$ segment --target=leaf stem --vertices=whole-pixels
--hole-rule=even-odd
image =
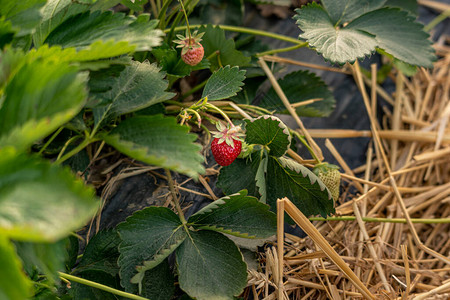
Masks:
[[[64,156],[57,158],[58,159],[54,162],[57,164],[60,164],[75,155],[86,147],[90,144],[94,142],[100,140],[94,138],[86,137],[81,143],[66,154]]]
[[[183,99],[191,95],[199,90],[205,86],[207,82],[207,80],[205,80],[199,84],[195,86],[184,94],[182,94],[182,99]]]
[[[362,220],[366,222],[371,222],[394,223],[402,223],[406,224],[407,223],[406,219],[400,218],[379,218],[363,217]],[[326,218],[320,217],[310,217],[309,220],[312,221],[355,221],[357,217],[353,216],[343,216],[339,217],[330,217]],[[411,218],[412,223],[430,224],[445,223],[450,223],[450,218],[431,219],[427,219]]]
[[[287,52],[301,48],[307,46],[307,43],[302,43],[304,44],[299,44],[289,47],[282,48],[269,50],[264,52],[258,53],[257,52],[256,57],[262,57],[260,56],[270,55],[278,53]]]
[[[310,153],[313,158],[316,162],[316,163],[320,163],[321,161],[317,156],[311,147],[308,143],[307,140],[296,131],[294,130],[291,131],[300,141],[307,149]]]
[[[170,170],[169,169],[165,169],[166,175],[167,175],[167,179],[174,204],[177,211],[180,219],[184,227],[185,225],[186,227],[187,222],[184,216],[184,214],[181,208],[173,182],[173,181]]]
[[[424,31],[428,32],[430,31],[441,22],[445,20],[448,17],[450,17],[450,9],[448,10],[446,10],[436,17],[429,23],[424,27]]]
[[[183,2],[183,0],[179,0],[180,4],[182,8],[183,13],[184,13],[186,24],[187,29],[189,38],[189,46],[191,42],[191,33],[188,19],[187,15]]]
[[[219,27],[224,30],[236,32],[245,33],[261,36],[264,36],[284,41],[299,45],[307,46],[308,44],[307,42],[301,41],[297,39],[283,35],[275,33],[268,32],[266,31],[243,27],[236,26],[222,25],[216,25]],[[188,27],[184,26],[174,27],[174,31],[181,31],[186,29]],[[201,24],[197,24],[195,25],[191,25],[190,28],[198,28],[205,25]],[[172,29],[167,29],[163,32],[168,32]]]
[[[230,125],[232,127],[234,127],[234,125],[231,120],[228,116],[227,114],[226,114],[220,109],[214,105],[210,103],[206,103],[204,106],[208,108],[210,108],[216,111],[221,114]]]
[[[63,126],[59,128],[48,140],[40,150],[38,153],[39,155],[43,153],[43,152],[49,145],[59,134],[64,128]]]
[[[92,287],[120,296],[125,297],[129,299],[144,300],[149,300],[149,299],[122,291],[109,287],[105,285],[101,284],[82,278],[68,274],[60,272],[58,272],[58,276],[59,275],[61,279],[65,279]]]

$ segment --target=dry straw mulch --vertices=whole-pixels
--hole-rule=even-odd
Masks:
[[[358,299],[364,298],[383,299],[450,299],[450,104],[449,100],[450,72],[450,51],[442,46],[437,48],[440,57],[432,70],[421,69],[410,79],[397,72],[391,74],[396,83],[396,92],[391,96],[375,83],[376,76],[371,80],[364,78],[357,63],[343,71],[353,75],[363,96],[372,126],[372,131],[326,130],[306,130],[298,117],[292,113],[302,133],[314,144],[314,138],[330,138],[372,136],[371,146],[367,149],[367,164],[351,170],[333,146],[331,140],[326,140],[326,147],[340,163],[343,180],[349,185],[336,204],[336,215],[328,221],[314,221],[312,225],[305,217],[299,224],[309,236],[302,239],[285,233],[282,253],[277,253],[276,247],[268,247],[262,258],[262,269],[249,271],[249,281],[245,296],[255,299]],[[392,110],[386,109],[381,124],[377,122],[375,106],[378,97],[382,97],[392,104]],[[273,57],[265,57],[259,62],[271,79],[271,75],[265,61],[275,61],[289,63],[304,64]],[[272,84],[283,100],[283,94],[273,79]],[[358,191],[356,195],[348,195],[350,185]],[[308,162],[293,154],[293,158],[303,163]],[[321,157],[321,150],[314,146],[317,155]],[[376,67],[372,65],[372,74],[376,74]],[[366,91],[366,86],[377,87]],[[343,268],[338,261],[345,262]]]

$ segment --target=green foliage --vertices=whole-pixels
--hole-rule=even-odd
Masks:
[[[16,59],[22,55],[7,52],[14,52],[14,50],[8,50],[1,56],[10,60],[1,63],[3,77],[6,81],[3,97],[3,103],[0,109],[0,146],[13,145],[20,149],[24,149],[30,146],[33,142],[46,136],[72,118],[80,111],[84,104],[87,95],[85,86],[87,81],[87,74],[78,72],[77,67],[71,65],[56,55],[42,55],[38,52],[31,53],[20,60]],[[23,63],[24,59],[27,63]]]
[[[25,275],[22,270],[22,266],[20,260],[17,256],[13,244],[4,236],[0,234],[0,269],[2,270],[0,273],[0,295],[2,299],[27,299],[31,293],[31,282]]]
[[[118,262],[120,269],[121,285],[128,291],[133,289],[133,284],[141,284],[145,271],[152,269],[159,264],[181,244],[186,239],[187,235],[178,216],[168,208],[160,207],[150,207],[136,213],[118,226],[118,231],[120,235],[122,242],[119,247],[120,255]]]
[[[87,12],[70,17],[53,30],[44,41],[50,45],[60,45],[64,48],[70,47],[74,47],[78,50],[87,48],[93,43],[100,40],[107,41],[112,40],[116,42],[125,41],[134,46],[136,51],[147,51],[156,46],[160,45],[162,40],[162,33],[159,29],[155,29],[157,23],[154,19],[149,21],[149,16],[143,14],[136,18],[119,13],[113,13],[109,11],[104,12],[96,11],[91,13]],[[71,34],[66,34],[69,29]]]
[[[188,133],[188,128],[177,124],[175,118],[169,117],[164,118],[160,115],[152,116],[137,116],[126,120],[121,123],[107,135],[102,136],[106,142],[127,155],[136,159],[150,164],[159,166],[197,178],[199,173],[203,173],[204,169],[201,163],[204,160],[200,154],[201,146],[192,142],[196,139],[196,135]]]
[[[274,116],[266,115],[251,121],[247,121],[246,130],[246,142],[250,144],[255,144],[262,145],[267,148],[270,155],[277,157],[283,156],[290,147],[291,141],[291,136],[287,127],[280,119]]]
[[[257,189],[261,197],[261,201],[270,205],[272,211],[276,211],[276,202],[278,198],[288,197],[306,216],[319,214],[325,216],[334,212],[334,203],[328,190],[316,175],[303,166],[290,159],[282,156],[289,149],[290,137],[287,127],[277,118],[272,116],[263,116],[251,122],[247,122],[246,143],[251,144],[258,144],[263,146],[266,150],[257,151],[250,159],[237,161],[237,165],[232,165],[222,168],[217,185],[227,194],[236,192],[244,183],[253,189]],[[239,173],[239,181],[235,178]]]
[[[216,71],[212,75],[208,80],[205,87],[203,91],[202,98],[207,97],[209,101],[218,100],[229,98],[236,95],[237,92],[241,90],[241,86],[245,85],[241,82],[245,79],[245,70],[241,70],[236,66],[231,68],[228,64],[227,66]]]
[[[279,198],[288,197],[306,216],[320,214],[324,217],[334,212],[334,203],[330,193],[326,187],[312,171],[290,159],[281,157],[277,158],[269,157],[267,169],[267,177],[271,179],[267,187],[267,201],[273,210],[276,208],[276,200]]]
[[[240,294],[245,286],[247,279],[246,265],[240,252],[237,246],[226,237],[219,233],[207,230],[202,230],[198,231],[189,231],[189,237],[176,251],[176,258],[178,269],[180,287],[192,297],[201,300],[205,300],[214,298],[219,299],[229,299]]]
[[[69,171],[37,158],[18,153],[12,148],[0,148],[0,233],[18,240],[47,241],[54,241],[63,237],[69,232],[78,228],[84,224],[96,210],[97,206],[92,189],[86,187],[81,180],[76,179]]]
[[[395,8],[380,8],[385,1],[374,1],[370,2],[351,0],[341,1],[329,0],[324,2],[324,7],[313,3],[296,10],[297,14],[294,18],[303,32],[299,37],[304,39],[326,59],[334,63],[342,64],[346,62],[351,62],[370,54],[377,48],[382,49],[403,62],[417,66],[432,67],[432,63],[435,59],[434,51],[428,38],[428,34],[423,31],[423,26],[415,21],[414,17],[405,12]]]
[[[299,116],[312,117],[328,117],[334,109],[335,105],[335,100],[332,93],[321,79],[313,73],[308,71],[297,71],[288,74],[278,81],[278,83],[288,99],[292,104],[296,104],[313,99],[322,99],[314,103],[297,107],[296,111]],[[284,114],[288,113],[286,108],[273,88],[271,88],[261,101],[259,105],[269,110]]]
[[[97,93],[91,93],[91,97],[100,101],[100,104],[94,108],[94,117],[96,125],[96,129],[100,127],[102,123],[109,121],[121,115],[139,110],[169,99],[174,95],[165,91],[168,85],[167,81],[163,79],[164,75],[155,64],[151,64],[147,61],[142,63],[137,62],[133,62],[122,71],[118,77],[110,77],[108,85],[111,89]],[[106,81],[101,79],[103,84]]]
[[[235,44],[232,39],[226,39],[224,30],[219,27],[214,27],[211,25],[207,25],[206,27],[202,26],[199,30],[199,33],[205,32],[202,43],[205,53],[205,57],[209,57],[213,55],[210,59],[211,67],[212,70],[217,70],[220,66],[218,60],[218,58],[215,53],[219,51],[218,55],[222,66],[245,66],[250,62],[250,58],[243,55],[240,51],[236,50]]]
[[[35,272],[45,275],[50,284],[54,284],[58,277],[57,272],[64,270],[64,263],[68,257],[67,256],[68,254],[66,250],[66,240],[65,239],[52,243],[43,243],[21,242],[16,242],[15,244],[18,255],[24,263],[24,269],[31,278]]]
[[[33,33],[35,27],[40,21],[42,17],[40,11],[41,7],[45,4],[45,0],[28,0],[18,1],[0,0],[0,16],[3,16],[5,21],[12,24],[11,30],[17,37],[21,37]]]
[[[250,238],[266,238],[276,233],[276,216],[270,211],[268,206],[259,202],[257,198],[247,196],[247,191],[243,190],[238,193],[224,197],[209,204],[189,218],[188,223],[195,228],[212,230],[241,237]]]

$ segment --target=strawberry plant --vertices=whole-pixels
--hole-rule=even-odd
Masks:
[[[307,215],[328,215],[334,212],[334,201],[338,196],[337,170],[325,164],[311,151],[318,174],[286,155],[295,139],[311,149],[308,140],[284,124],[275,114],[285,114],[290,111],[273,87],[262,97],[255,97],[267,77],[257,62],[259,57],[292,49],[272,49],[254,40],[257,34],[293,43],[295,49],[308,46],[332,63],[351,63],[378,50],[403,70],[432,66],[434,54],[422,26],[403,10],[386,6],[386,1],[322,1],[323,6],[313,3],[298,9],[294,18],[302,32],[299,40],[277,34],[237,26],[202,24],[189,25],[189,19],[203,20],[212,16],[203,12],[216,10],[198,1],[94,0],[25,0],[20,2],[0,0],[0,299],[116,299],[120,297],[135,299],[171,299],[175,293],[185,293],[197,299],[230,299],[240,294],[246,285],[247,268],[240,249],[229,237],[264,239],[276,233],[275,206],[277,198],[288,197]],[[101,211],[101,185],[95,190],[86,179],[92,165],[106,151],[118,151],[123,156],[164,170],[176,213],[167,207],[149,207],[136,212],[115,228],[98,232],[86,245],[76,232]],[[329,116],[335,105],[333,94],[319,77],[308,71],[294,71],[278,81],[297,115],[313,117]],[[170,174],[175,172],[197,180],[204,173],[209,148],[221,167],[217,184],[226,195],[185,218]],[[243,7],[239,0],[225,6],[236,13],[221,19],[237,24]],[[298,104],[317,97],[323,100],[307,105]],[[240,33],[231,38],[224,31]],[[76,165],[87,158],[87,163]],[[211,131],[215,125],[219,132]]]

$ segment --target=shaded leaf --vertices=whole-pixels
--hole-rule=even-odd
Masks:
[[[0,234],[0,270],[2,270],[0,273],[0,295],[2,295],[2,299],[28,299],[31,293],[31,282],[22,271],[22,266],[20,260],[16,254],[12,243],[4,236]]]
[[[71,282],[71,288],[69,289],[69,293],[74,299],[79,300],[113,300],[122,299],[115,295],[106,291],[101,290],[87,285],[74,282]],[[98,271],[86,271],[76,275],[82,278],[120,290],[120,285],[117,279],[109,274],[104,272]]]
[[[232,66],[245,66],[250,62],[250,58],[243,55],[240,51],[236,50],[234,41],[231,39],[226,39],[224,30],[219,27],[214,27],[211,25],[207,25],[207,27],[200,27],[199,32],[205,32],[202,43],[205,53],[205,57],[209,57],[209,56],[219,50],[220,55],[220,59],[223,66],[229,65]],[[212,69],[217,69],[221,66],[218,63],[217,57],[213,56],[210,60]]]
[[[41,20],[42,16],[40,10],[46,1],[44,0],[11,1],[7,0],[0,0],[0,15],[5,17],[6,20],[10,21],[13,26],[14,31],[17,31],[16,36],[20,37],[29,34],[33,33],[35,28]]]
[[[247,191],[243,190],[238,193],[223,197],[209,204],[197,212],[189,218],[188,223],[195,228],[212,230],[246,238],[266,238],[276,233],[276,215],[270,211],[268,206],[260,202],[255,197],[247,196]]]
[[[18,240],[39,241],[54,241],[59,239],[83,225],[96,211],[98,202],[94,200],[94,193],[92,189],[85,186],[82,180],[77,179],[68,169],[57,166],[37,158],[17,153],[14,149],[7,147],[0,150],[0,233]]]
[[[240,252],[236,245],[222,234],[208,230],[201,230],[199,231],[189,231],[189,237],[176,249],[176,258],[178,269],[180,287],[192,297],[200,300],[219,299],[229,299],[240,294],[246,285],[247,279],[246,265]]]
[[[15,243],[18,256],[21,258],[24,263],[24,268],[31,278],[34,271],[38,271],[40,274],[44,274],[51,284],[54,284],[58,277],[57,271],[64,271],[64,263],[68,256],[66,249],[66,239],[53,243],[44,243],[22,242],[17,242]]]
[[[149,164],[159,166],[197,178],[199,173],[204,173],[204,168],[202,165],[203,158],[200,154],[201,146],[192,142],[196,141],[196,135],[187,133],[189,129],[185,126],[178,125],[175,118],[171,117],[164,117],[160,115],[152,116],[137,116],[126,120],[121,123],[107,135],[103,135],[103,139],[118,150],[131,157]]]
[[[331,195],[327,188],[318,178],[315,174],[305,167],[290,159],[279,157],[280,158],[269,157],[267,172],[267,178],[271,179],[267,181],[267,199],[272,211],[276,211],[276,202],[278,198],[288,197],[306,216],[321,214],[323,217],[334,212],[334,203]]]
[[[238,91],[240,91],[244,83],[242,82],[245,78],[245,70],[241,70],[236,66],[232,68],[228,65],[223,68],[221,68],[213,73],[210,78],[209,78],[203,91],[202,98],[207,97],[209,101],[218,100],[229,98],[236,95]]]
[[[149,270],[155,267],[159,264],[181,244],[187,235],[178,216],[168,208],[160,207],[150,207],[143,210],[136,212],[123,223],[119,224],[117,228],[122,241],[119,247],[120,254],[118,262],[120,269],[121,285],[128,291],[132,291],[136,283],[142,284],[145,271]]]
[[[326,84],[318,76],[311,72],[301,70],[287,74],[284,78],[277,81],[291,104],[297,104],[307,100],[316,99],[320,99],[322,100],[307,105],[303,105],[296,108],[296,111],[299,116],[314,117],[328,117],[334,109],[335,105],[335,100],[333,95]],[[270,111],[275,111],[278,113],[288,114],[288,111],[275,91],[272,87],[258,105]]]
[[[261,158],[259,153],[253,153],[251,158],[242,159],[238,158],[233,163],[228,166],[221,168],[216,185],[227,195],[238,193],[240,190],[247,189],[250,196],[259,196],[258,190],[256,186],[255,178]]]
[[[82,257],[75,270],[76,275],[77,274],[89,271],[100,271],[113,276],[117,275],[119,271],[117,260],[119,256],[119,252],[118,248],[121,240],[115,230],[105,230],[99,232],[90,240],[85,249]]]
[[[149,299],[156,300],[171,300],[175,292],[175,280],[174,275],[171,269],[167,258],[159,264],[155,267],[150,270],[146,270],[142,283],[142,291],[141,295]]]
[[[99,128],[102,123],[121,115],[139,110],[169,99],[174,95],[165,91],[168,85],[167,81],[163,79],[164,75],[155,64],[151,64],[147,61],[140,63],[134,61],[122,71],[118,77],[103,80],[102,82],[107,83],[107,87],[111,89],[104,92],[96,93],[90,93],[102,103],[107,104],[94,108],[94,117],[96,124],[95,128]]]

